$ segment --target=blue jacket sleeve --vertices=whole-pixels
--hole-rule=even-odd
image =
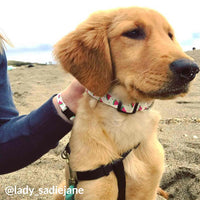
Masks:
[[[58,115],[51,98],[44,104],[38,109],[34,111],[27,115],[19,116],[12,99],[12,94],[10,89],[10,85],[7,76],[7,63],[6,58],[4,53],[0,57],[0,174],[8,173],[17,170],[26,166],[33,162],[46,153],[52,148],[56,146],[58,142],[65,134],[71,130],[72,125],[67,123]]]

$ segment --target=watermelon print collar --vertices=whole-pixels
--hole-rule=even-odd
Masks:
[[[150,109],[153,105],[154,102],[146,103],[138,103],[124,104],[119,100],[113,97],[109,93],[102,97],[95,96],[91,91],[87,90],[86,91],[87,93],[94,98],[100,102],[105,103],[105,104],[110,106],[116,109],[120,112],[128,114],[133,114],[137,112],[138,111],[144,111]]]

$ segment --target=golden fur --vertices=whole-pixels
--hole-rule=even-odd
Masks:
[[[175,38],[173,30],[164,17],[155,11],[144,8],[132,7],[96,13],[92,15],[84,22],[78,26],[76,30],[72,32],[59,41],[55,46],[55,56],[66,71],[70,72],[76,78],[87,88],[95,94],[99,96],[104,96],[109,90],[113,96],[119,99],[124,103],[139,102],[147,102],[156,99],[160,99],[173,98],[187,92],[188,86],[182,89],[176,88],[171,89],[170,84],[173,78],[173,75],[169,68],[170,63],[181,58],[186,58],[190,59],[181,49]],[[164,152],[162,147],[157,138],[157,129],[160,116],[156,111],[151,111],[138,112],[132,115],[123,114],[85,94],[80,103],[74,124],[70,141],[71,154],[70,159],[71,166],[74,171],[85,171],[99,167],[101,165],[105,165],[120,157],[121,154],[132,148],[140,142],[142,142],[138,149],[132,151],[124,161],[127,185],[126,190],[126,200],[155,200],[157,191],[164,168]],[[118,194],[117,179],[112,171],[109,176],[100,178],[92,181],[80,181],[77,188],[84,188],[84,194],[76,195],[75,200],[116,200]],[[130,39],[122,34],[137,28],[143,28],[145,35],[145,39]],[[65,199],[62,195],[56,197],[56,199]],[[60,187],[64,187],[65,183],[64,181]],[[66,178],[68,178],[68,173],[66,170]]]

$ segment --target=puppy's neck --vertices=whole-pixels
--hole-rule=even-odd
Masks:
[[[117,111],[128,114],[133,114],[137,112],[138,111],[143,111],[148,110],[152,107],[153,103],[153,102],[144,103],[144,102],[141,103],[137,102],[127,103],[123,103],[123,101],[119,99],[112,95],[112,93],[108,93],[102,97],[95,96],[91,91],[87,90],[86,90],[89,95],[98,101],[103,103],[116,109],[117,109]]]
[[[106,95],[100,98],[93,95],[89,92],[90,94],[85,95],[81,104],[80,113],[84,120],[89,122],[88,128],[92,126],[91,125],[92,121],[95,125],[95,129],[100,130],[97,137],[92,134],[88,136],[88,131],[86,136],[95,139],[95,143],[101,144],[106,142],[102,138],[106,136],[107,137],[106,141],[115,149],[118,154],[122,154],[127,151],[133,148],[140,143],[144,145],[148,139],[156,129],[159,119],[159,115],[154,111],[149,112],[151,104],[149,103],[148,111],[143,108],[143,110],[139,110],[139,108],[135,114],[123,114],[121,110],[119,113],[116,109],[111,106],[106,105],[102,100],[102,98],[107,98]],[[89,114],[87,119],[85,113],[86,107]]]

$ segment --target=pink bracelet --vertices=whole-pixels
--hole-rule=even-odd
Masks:
[[[65,109],[66,111],[68,107],[67,107],[62,98],[61,93],[60,93],[55,97],[57,97],[57,101],[59,106],[64,113]]]
[[[72,121],[74,119],[75,115],[69,108],[70,107],[67,107],[62,98],[61,93],[59,93],[56,97],[59,107],[60,107],[62,112],[68,119]]]

